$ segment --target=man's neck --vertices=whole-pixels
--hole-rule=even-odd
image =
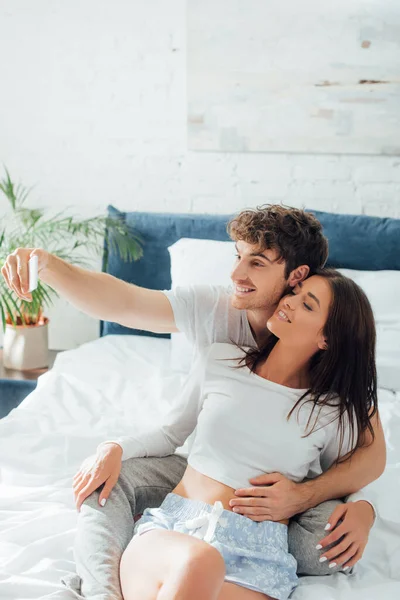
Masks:
[[[275,308],[276,307],[272,307],[266,310],[254,309],[249,309],[246,311],[249,324],[254,338],[256,342],[258,347],[262,347],[261,346],[269,336],[269,332],[267,328],[267,322],[274,312]]]

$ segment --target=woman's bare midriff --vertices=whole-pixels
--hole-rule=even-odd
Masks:
[[[202,501],[211,505],[213,505],[218,499],[226,510],[233,511],[228,502],[235,497],[235,489],[204,475],[188,465],[182,479],[172,492],[185,498]],[[280,523],[288,525],[289,520],[281,520]]]

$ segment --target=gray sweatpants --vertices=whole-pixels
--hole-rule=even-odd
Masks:
[[[133,537],[134,517],[142,513],[146,507],[158,507],[169,492],[175,487],[182,477],[187,464],[185,458],[175,455],[162,458],[135,458],[123,461],[119,479],[112,491],[104,508],[100,507],[99,500],[100,488],[94,492],[84,501],[79,514],[75,549],[76,575],[63,577],[62,581],[74,594],[76,598],[86,598],[92,600],[122,600],[122,595],[119,578],[119,565],[122,554]],[[341,569],[335,568],[329,570],[329,561],[319,563],[321,552],[314,547],[327,534],[324,530],[330,516],[335,508],[343,500],[331,500],[292,518],[289,527],[289,550],[298,561],[298,575],[326,575]]]

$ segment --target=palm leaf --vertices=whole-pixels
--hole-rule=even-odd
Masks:
[[[10,296],[6,297],[4,294],[1,299],[1,301],[4,305],[7,311],[7,313],[10,318],[12,322],[13,326],[16,326],[17,324],[14,314],[14,313],[8,302],[9,298],[11,300]],[[22,316],[21,314],[21,318],[22,320]]]
[[[13,210],[15,210],[17,200],[16,196],[13,182],[11,180],[8,170],[4,167],[6,175],[4,179],[0,181],[0,189],[4,194],[9,201]]]
[[[21,320],[23,325],[24,323],[25,325],[24,311],[23,313],[22,306],[22,302],[24,301],[17,300],[16,301],[13,295],[13,294],[10,290],[7,290],[8,298],[10,302],[14,309],[14,315],[15,317],[15,313]]]
[[[33,187],[27,188],[26,188],[20,184],[19,184],[16,189],[16,193],[17,203],[19,206],[22,206],[26,200],[28,195],[32,191]]]
[[[57,292],[51,288],[47,286],[45,287],[40,284],[39,285],[36,291],[37,292],[38,292],[37,296],[38,296],[40,300],[40,304],[43,304],[45,300],[49,306],[53,304],[53,300],[51,297],[51,293],[52,293],[58,297],[59,296]]]
[[[2,303],[0,301],[0,310],[1,314],[2,322],[3,331],[5,331],[6,327],[6,317]]]
[[[34,228],[37,223],[43,216],[43,211],[38,209],[24,209],[18,209],[18,216],[20,217],[21,221],[26,228],[26,233],[28,234]]]
[[[19,184],[15,186],[6,167],[5,175],[0,182],[0,189],[9,201],[12,211],[7,220],[7,226],[0,233],[0,260],[4,261],[17,247],[42,247],[64,260],[87,268],[91,266],[90,253],[97,255],[103,251],[103,267],[107,265],[109,249],[118,254],[125,261],[136,260],[143,255],[142,240],[132,229],[128,227],[122,217],[108,217],[98,216],[82,219],[66,214],[66,209],[46,217],[43,209],[28,209],[23,206],[31,190]],[[15,301],[12,294],[4,284],[2,277],[0,277],[0,305],[2,313],[3,329],[6,317],[4,311],[8,311],[14,324],[19,316],[24,321],[23,313],[33,319],[38,316],[43,306],[53,304],[53,298],[58,296],[57,292],[50,287],[39,282],[38,288],[32,293],[32,302],[28,303],[22,300]]]

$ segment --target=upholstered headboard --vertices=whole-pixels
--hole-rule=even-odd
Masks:
[[[140,235],[143,241],[143,257],[137,261],[125,264],[111,247],[107,248],[108,256],[107,272],[128,282],[152,289],[170,289],[171,285],[169,247],[180,238],[191,238],[229,241],[225,226],[232,215],[213,215],[133,212],[121,212],[109,205],[108,210],[110,217],[117,216]],[[361,270],[400,270],[400,219],[383,218],[360,215],[341,215],[311,210],[321,222],[329,242],[328,266]],[[167,334],[160,335],[127,328],[115,323],[101,322],[101,335],[114,334],[128,334],[147,335],[155,337],[171,337]]]

